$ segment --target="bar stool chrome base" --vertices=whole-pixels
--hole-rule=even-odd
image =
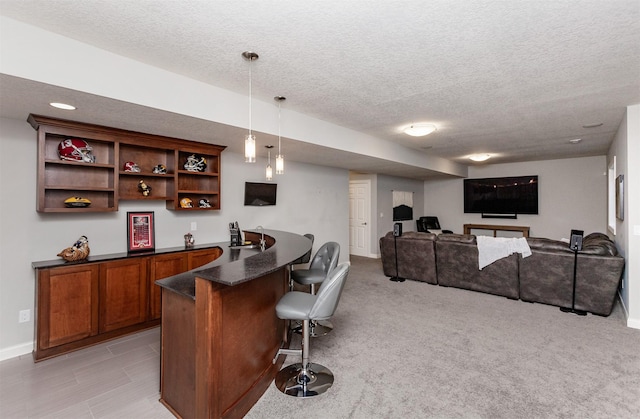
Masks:
[[[275,386],[283,393],[291,396],[303,398],[312,397],[324,393],[332,386],[334,379],[332,372],[327,368],[319,364],[313,363],[308,363],[305,371],[301,363],[296,363],[288,366],[279,371],[275,379]]]
[[[334,327],[330,321],[324,320],[322,321],[310,321],[310,330],[309,334],[312,338],[324,336],[331,332]],[[302,324],[298,323],[292,327],[292,332],[299,334],[302,334]]]

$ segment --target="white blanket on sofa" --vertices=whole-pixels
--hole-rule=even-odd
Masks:
[[[477,236],[476,238],[479,257],[478,255],[479,269],[480,271],[486,266],[502,258],[507,257],[512,254],[517,252],[521,254],[523,258],[531,255],[531,251],[525,238],[507,238],[483,236]]]

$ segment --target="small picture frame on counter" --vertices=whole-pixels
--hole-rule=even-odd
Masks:
[[[155,233],[154,212],[127,212],[127,252],[151,251],[155,249]]]

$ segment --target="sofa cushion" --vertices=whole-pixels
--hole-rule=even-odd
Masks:
[[[446,242],[464,243],[469,244],[476,244],[476,235],[454,234],[445,234],[437,236],[437,241]]]
[[[438,283],[445,286],[449,286],[494,294],[516,299],[519,295],[518,282],[518,256],[514,254],[499,260],[481,270],[478,269],[478,251],[475,235],[448,234],[438,236],[435,242],[436,246],[436,259]]]
[[[403,278],[421,281],[433,284],[437,284],[436,266],[435,259],[435,234],[418,232],[405,232],[402,236],[394,237],[392,232],[388,232],[385,236],[380,239],[380,247],[384,274],[391,277],[396,276]],[[395,256],[396,248],[398,254],[397,261]]]
[[[408,231],[403,233],[399,238],[406,240],[427,240],[434,241],[438,235],[432,233]],[[393,233],[388,231],[387,236],[393,237]]]
[[[550,251],[559,251],[564,252],[573,253],[573,250],[571,250],[568,243],[562,241],[545,238],[531,238],[526,238],[530,248],[531,249]]]
[[[610,240],[608,236],[602,233],[592,233],[583,238],[583,247],[580,253],[586,254],[608,256],[617,256],[618,252],[614,242]]]

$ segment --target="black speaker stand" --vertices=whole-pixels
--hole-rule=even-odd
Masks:
[[[402,278],[397,275],[399,274],[398,267],[397,244],[397,237],[394,233],[394,252],[395,260],[396,276],[389,277],[390,281],[397,282],[404,282],[406,278]]]
[[[560,311],[568,313],[572,313],[581,316],[586,316],[587,312],[582,310],[577,310],[575,307],[576,285],[577,260],[578,252],[577,247],[574,251],[574,262],[573,279],[572,302],[572,307],[570,308],[564,307],[560,307]]]

